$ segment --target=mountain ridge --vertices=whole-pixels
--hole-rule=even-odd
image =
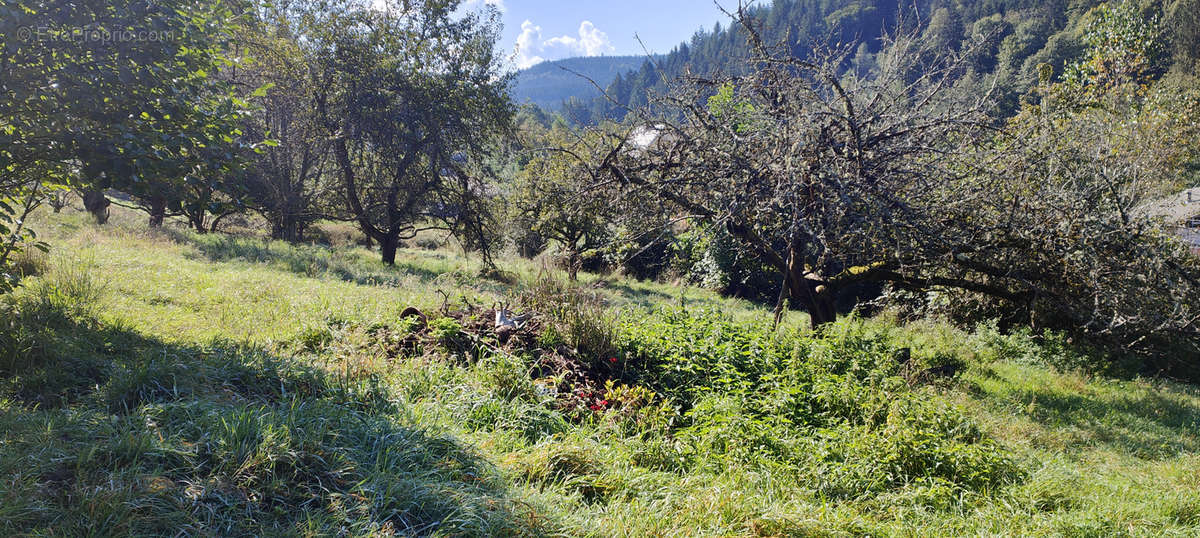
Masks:
[[[605,87],[620,74],[640,67],[649,58],[644,55],[627,56],[604,56],[578,57],[542,62],[517,72],[509,93],[518,105],[532,104],[547,111],[558,111],[568,99],[573,98],[589,102],[601,96],[600,88]]]

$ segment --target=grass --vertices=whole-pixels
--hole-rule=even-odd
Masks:
[[[480,278],[478,262],[449,250],[402,249],[396,268],[385,268],[364,248],[289,245],[246,236],[200,236],[177,229],[146,231],[138,216],[115,210],[110,227],[96,228],[77,212],[37,215],[37,227],[55,247],[0,309],[0,534],[68,536],[156,535],[719,536],[1195,536],[1200,523],[1200,389],[1156,379],[1107,377],[1068,365],[1087,364],[1054,342],[1026,335],[1002,335],[986,326],[967,332],[931,320],[903,325],[886,317],[842,322],[825,336],[808,333],[800,313],[772,331],[769,309],[690,288],[585,274],[579,288],[563,284],[540,262],[505,259],[513,284]],[[505,343],[487,334],[488,307],[502,302],[545,314]],[[954,378],[923,380],[918,370],[947,363],[961,366]],[[421,310],[429,321],[399,317],[408,306]]]

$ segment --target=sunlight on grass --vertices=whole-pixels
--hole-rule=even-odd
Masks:
[[[201,236],[179,230],[145,231],[132,214],[115,213],[113,226],[98,229],[76,213],[38,216],[59,247],[13,297],[15,334],[0,342],[9,375],[0,388],[0,528],[155,534],[184,528],[198,532],[323,534],[340,527],[355,535],[385,534],[670,536],[961,535],[1196,535],[1200,521],[1200,390],[1166,381],[1107,378],[1082,371],[1057,371],[1035,339],[983,327],[969,332],[930,320],[906,325],[888,317],[845,320],[826,336],[811,335],[804,315],[792,312],[783,328],[770,330],[770,307],[662,283],[584,274],[578,288],[546,289],[547,268],[534,260],[504,259],[515,286],[481,278],[477,261],[450,250],[402,249],[395,268],[384,267],[363,247],[294,246],[253,237]],[[654,391],[581,386],[597,393],[565,409],[545,389],[561,382],[526,350],[491,352],[469,339],[472,317],[439,318],[446,298],[449,311],[520,300],[554,310],[555,301],[592,301],[616,322],[614,342],[594,341],[595,320],[578,319],[580,333],[543,331],[532,345],[558,349],[615,346],[582,368]],[[411,305],[430,315],[438,331],[422,340],[398,315]],[[953,364],[964,369],[956,378],[917,382],[914,371]],[[243,516],[204,508],[235,505]],[[892,359],[903,348],[911,367]]]

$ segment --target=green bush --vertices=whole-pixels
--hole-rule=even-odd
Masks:
[[[1003,451],[990,442],[964,414],[928,392],[914,391],[902,377],[896,346],[886,336],[871,334],[860,322],[842,321],[820,335],[772,330],[765,322],[740,324],[716,312],[693,312],[675,309],[622,324],[617,345],[637,371],[635,380],[682,404],[686,412],[677,436],[689,444],[696,458],[717,467],[748,465],[787,470],[808,480],[823,495],[850,497],[880,493],[920,481],[936,480],[956,488],[979,489],[1005,484],[1017,475],[1017,468]]]
[[[434,319],[429,322],[430,332],[434,339],[445,346],[449,347],[459,339],[462,335],[462,327],[461,323],[453,318],[444,317]]]
[[[744,246],[722,229],[709,232],[698,259],[691,267],[690,278],[693,282],[705,288],[717,291],[723,294],[740,297],[763,303],[773,303],[778,296],[780,283],[778,272],[766,266],[752,254],[746,252]]]

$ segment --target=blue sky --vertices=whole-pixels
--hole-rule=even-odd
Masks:
[[[554,60],[568,57],[606,55],[641,55],[644,51],[638,37],[652,53],[666,53],[702,28],[710,29],[718,20],[725,24],[727,19],[711,0],[471,0],[476,5],[487,3],[503,11],[504,30],[500,45],[508,53],[517,52],[513,62],[517,68],[524,68],[544,60]],[[736,7],[736,0],[720,0],[728,8]]]

